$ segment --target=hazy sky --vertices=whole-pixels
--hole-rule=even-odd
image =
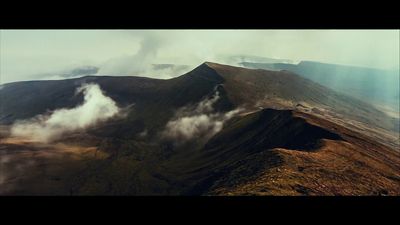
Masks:
[[[311,60],[323,62],[354,65],[392,69],[399,68],[399,30],[0,30],[0,82],[4,83],[13,81],[38,79],[40,74],[53,73],[59,73],[79,66],[90,65],[100,67],[100,74],[127,75],[141,75],[145,76],[148,71],[146,65],[153,63],[168,63],[194,65],[207,61],[215,61],[223,63],[225,56],[244,55],[249,55],[296,60]],[[142,70],[144,74],[132,74]],[[156,73],[152,73],[152,77],[158,77]]]

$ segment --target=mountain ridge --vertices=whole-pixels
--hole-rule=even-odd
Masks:
[[[2,104],[0,122],[0,153],[9,160],[3,166],[8,173],[0,184],[6,194],[117,195],[330,195],[398,195],[400,191],[400,157],[393,132],[386,126],[390,118],[381,117],[380,111],[348,96],[342,95],[288,71],[281,72],[242,68],[209,62],[205,62],[184,75],[166,80],[137,77],[94,76],[57,81],[24,82],[0,89]],[[94,83],[124,111],[124,116],[112,118],[85,129],[63,134],[58,140],[50,143],[40,143],[8,135],[7,130],[14,121],[31,118],[49,111],[65,108],[71,109],[82,103],[83,97],[75,92],[83,83]],[[193,130],[193,134],[184,142],[178,138],[165,139],[162,134],[175,132],[167,129],[172,124],[173,129]],[[25,171],[32,171],[27,177]],[[195,133],[196,129],[206,129]]]

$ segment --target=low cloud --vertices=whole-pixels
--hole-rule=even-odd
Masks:
[[[216,112],[213,106],[220,98],[218,90],[215,95],[198,103],[195,107],[184,107],[177,111],[175,118],[168,122],[163,133],[163,137],[170,140],[174,140],[179,143],[182,143],[192,139],[198,139],[207,140],[217,133],[222,129],[225,122],[237,114],[242,109],[237,109],[224,113]]]
[[[97,75],[99,68],[95,66],[86,65],[80,66],[79,66],[62,70],[60,71],[53,71],[48,73],[38,74],[34,76],[37,76],[37,80],[57,80],[70,79],[82,77],[86,76],[90,76]]]
[[[269,63],[274,62],[305,61],[314,61],[338,64],[357,65],[399,71],[399,30],[227,30],[82,30],[2,30],[0,66],[1,82],[5,83],[26,80],[37,80],[39,74],[56,72],[68,68],[74,68],[80,65],[90,65],[98,67],[100,75],[125,75],[148,76],[156,78],[167,78],[183,74],[175,70],[152,71],[151,64],[165,64],[188,65],[192,68],[206,61],[231,64],[235,65],[243,61]]]
[[[90,84],[84,84],[76,90],[76,93],[83,93],[84,97],[84,102],[82,104],[70,109],[66,108],[58,109],[47,115],[39,115],[31,119],[16,122],[11,129],[11,136],[22,137],[30,140],[42,142],[50,142],[58,139],[61,135],[89,127],[99,122],[104,121],[116,115],[120,110],[114,101],[103,93],[98,84]]]
[[[149,34],[141,38],[139,50],[134,54],[130,55],[126,55],[118,57],[112,58],[104,63],[100,67],[99,74],[127,75],[133,75],[140,76],[147,75],[146,73],[152,68],[150,63],[153,63],[153,60],[157,55],[159,47],[162,45],[163,41],[159,36]]]
[[[139,44],[139,50],[134,54],[125,55],[118,57],[112,58],[101,64],[99,69],[98,74],[103,75],[120,75],[139,76],[154,77],[152,78],[167,79],[172,78],[183,74],[193,69],[193,65],[184,65],[178,64],[173,60],[165,59],[163,60],[158,58],[159,50],[166,46],[169,42],[168,40],[164,40],[164,38],[158,34],[148,33],[144,33]],[[166,60],[169,62],[174,62],[174,64],[165,64]]]

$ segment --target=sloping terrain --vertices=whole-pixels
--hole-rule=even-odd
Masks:
[[[164,179],[178,181],[185,194],[226,195],[373,195],[383,194],[398,195],[400,191],[400,154],[385,146],[370,140],[341,126],[308,114],[285,110],[264,109],[253,113],[239,116],[228,123],[223,130],[212,138],[201,151],[195,152],[178,154],[162,164],[163,174],[170,174]]]
[[[296,145],[286,143],[279,145],[266,145],[262,148],[244,144],[254,151],[259,149],[256,153],[240,161],[219,180],[209,188],[207,193],[213,195],[398,195],[400,188],[400,154],[387,147],[331,122],[322,120],[309,114],[291,112],[289,118],[305,122],[302,126],[293,126],[307,134],[307,138],[298,138],[302,141],[309,140],[308,144],[296,142]],[[284,129],[289,129],[287,140],[295,139],[302,135],[288,123],[282,123]],[[261,115],[269,114],[268,111],[262,111],[243,117],[244,121],[249,119],[245,117],[252,117],[261,118]],[[260,126],[260,124],[271,125],[277,121],[275,117],[272,122],[262,123],[259,119],[250,126]],[[308,131],[309,126],[314,127],[318,136],[313,136],[313,132]],[[274,163],[269,163],[268,159],[275,158]],[[249,143],[260,139],[254,137]],[[275,114],[290,113],[276,111]],[[280,140],[270,135],[270,139]],[[236,140],[236,136],[228,137]],[[234,129],[238,128],[233,123]],[[306,150],[303,146],[309,146]],[[247,147],[239,147],[243,150]]]
[[[288,71],[269,71],[257,69],[251,70],[243,68],[222,65],[211,63],[207,63],[214,69],[225,79],[224,86],[233,102],[241,104],[246,104],[248,108],[254,107],[282,109],[294,109],[304,112],[308,112],[321,117],[343,125],[347,127],[353,127],[356,131],[361,131],[366,135],[374,139],[378,137],[385,137],[380,143],[388,144],[392,147],[399,147],[399,141],[398,133],[400,128],[399,118],[391,117],[369,104],[352,97],[338,93],[332,90]]]
[[[132,104],[139,105],[134,109],[151,108],[174,110],[185,105],[197,102],[204,96],[208,94],[219,84],[223,84],[227,92],[231,107],[237,107],[244,104],[246,107],[263,106],[269,102],[273,105],[288,107],[293,107],[302,102],[326,108],[354,119],[391,130],[398,130],[398,127],[393,125],[396,121],[370,105],[349,96],[339,94],[325,87],[287,71],[277,71],[255,70],[210,63],[204,63],[192,71],[182,76],[167,80],[160,80],[141,77],[116,77],[94,76],[75,79],[51,81],[34,81],[5,84],[0,91],[0,97],[2,98],[0,123],[8,124],[18,119],[25,119],[52,110],[63,107],[72,107],[82,101],[82,95],[75,95],[75,90],[83,83],[97,83],[105,93],[123,107]]]
[[[10,194],[17,195],[66,195],[70,194],[70,184],[78,171],[86,170],[89,166],[97,161],[103,160],[108,157],[107,153],[99,151],[96,147],[58,143],[56,144],[49,144],[37,143],[26,140],[14,138],[1,139],[0,146],[0,167],[1,171],[0,178],[0,195],[6,195]]]
[[[0,150],[3,175],[0,184],[1,194],[121,195],[242,195],[246,194],[269,195],[379,195],[399,195],[400,177],[398,137],[394,119],[368,104],[349,96],[343,95],[288,71],[272,71],[248,69],[212,63],[204,63],[187,74],[168,80],[161,80],[139,77],[92,76],[58,81],[35,81],[4,84],[0,90],[1,105],[0,118]],[[83,96],[75,91],[84,83],[94,83],[122,109],[123,115],[91,126],[86,129],[67,133],[53,143],[37,143],[8,135],[10,127],[16,120],[27,119],[60,108],[71,108],[83,102]],[[194,132],[190,139],[183,143],[178,139],[164,139],[163,133],[171,122],[176,125],[184,125],[194,129],[200,129],[206,121],[218,129],[214,132]],[[26,166],[19,165],[28,159],[34,162]]]
[[[352,95],[377,106],[386,106],[391,108],[391,110],[396,112],[398,118],[399,116],[399,105],[400,93],[398,87],[400,84],[400,75],[398,70],[382,70],[378,69],[352,66],[341,65],[322,63],[310,61],[303,61],[298,64],[278,63],[261,63],[243,62],[239,64],[245,67],[278,71],[283,70],[291,71],[303,77],[311,80],[322,85],[327,86],[336,91]]]

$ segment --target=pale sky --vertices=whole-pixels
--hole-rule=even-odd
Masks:
[[[162,63],[196,65],[206,61],[215,61],[223,63],[225,56],[248,55],[295,60],[310,60],[331,63],[393,69],[399,69],[399,30],[0,30],[0,82],[5,83],[15,81],[37,79],[39,74],[48,74],[57,73],[81,66],[89,65],[100,67],[99,73],[106,73],[110,75],[133,75],[128,73],[135,67],[143,67],[147,64]],[[152,75],[157,78],[157,73]]]

